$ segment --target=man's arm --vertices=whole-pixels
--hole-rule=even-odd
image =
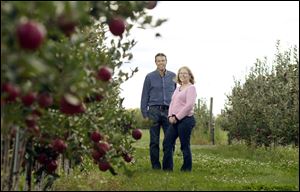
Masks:
[[[144,118],[148,118],[148,108],[147,110],[148,106],[149,98],[150,82],[148,75],[145,78],[143,86],[142,94],[141,99],[141,111]]]

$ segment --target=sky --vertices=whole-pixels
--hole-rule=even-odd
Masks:
[[[213,99],[213,115],[220,114],[227,100],[227,95],[229,95],[234,85],[234,79],[239,80],[245,80],[245,77],[250,71],[257,59],[262,59],[267,56],[271,66],[273,57],[276,52],[276,41],[280,39],[282,50],[283,50],[295,45],[299,47],[299,1],[245,1],[241,2],[225,1],[220,2],[216,1],[183,1],[179,2],[165,1],[159,1],[156,7],[152,10],[147,12],[155,18],[164,18],[169,20],[161,26],[153,29],[142,29],[134,28],[131,33],[131,37],[135,39],[138,43],[131,51],[133,55],[133,59],[128,63],[123,64],[121,69],[128,72],[138,66],[139,71],[130,79],[121,85],[121,97],[125,98],[123,104],[124,108],[139,108],[144,79],[146,75],[156,69],[154,58],[155,54],[159,52],[164,52],[167,56],[167,69],[177,73],[180,66],[188,66],[192,71],[195,77],[195,84],[197,92],[197,98],[205,101],[209,108],[211,96]],[[155,33],[160,33],[162,37],[155,37]]]

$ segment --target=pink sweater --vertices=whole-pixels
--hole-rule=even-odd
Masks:
[[[194,112],[193,110],[197,95],[195,86],[193,85],[191,85],[181,91],[178,89],[181,87],[177,87],[173,94],[171,102],[169,107],[168,116],[176,115],[176,116],[178,119],[179,120],[183,119],[186,116],[192,116]]]

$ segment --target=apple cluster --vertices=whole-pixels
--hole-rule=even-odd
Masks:
[[[58,166],[58,160],[59,154],[61,154],[65,152],[67,148],[67,144],[61,139],[57,138],[55,139],[53,139],[50,144],[46,145],[43,145],[36,147],[35,152],[36,150],[36,158],[37,162],[41,164],[45,171],[49,174],[51,174],[55,172]]]
[[[14,84],[9,82],[6,82],[1,85],[1,92],[3,96],[2,98],[1,96],[1,104],[10,103],[16,102],[18,98],[19,98],[25,107],[30,107],[34,102],[38,102],[39,107],[43,108],[47,108],[53,104],[53,99],[49,92],[43,92],[37,93],[33,91],[27,91],[29,92],[23,94],[21,91],[20,87]]]
[[[110,144],[106,141],[105,142],[104,137],[100,132],[96,131],[94,131],[90,134],[90,138],[93,142],[93,147],[91,155],[94,160],[95,163],[98,164],[100,170],[103,171],[107,171],[110,167],[111,169],[111,165],[105,156],[106,154],[111,148]]]
[[[27,128],[28,133],[29,133],[34,136],[39,136],[40,132],[40,130],[37,122],[42,115],[42,114],[41,110],[50,107],[53,103],[53,99],[52,95],[48,92],[44,91],[39,93],[32,91],[31,90],[26,92],[22,93],[21,89],[16,85],[9,82],[6,82],[1,85],[1,105],[14,103],[16,102],[20,102],[23,106],[24,108],[28,109],[29,113],[26,114],[25,117],[24,121]]]

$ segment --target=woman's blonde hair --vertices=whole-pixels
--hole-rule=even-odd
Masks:
[[[179,77],[179,74],[182,69],[186,69],[187,70],[189,75],[190,75],[190,83],[193,84],[195,83],[194,76],[192,72],[187,66],[182,66],[184,67],[179,68],[176,78],[177,83],[181,85],[182,85],[182,83]]]

